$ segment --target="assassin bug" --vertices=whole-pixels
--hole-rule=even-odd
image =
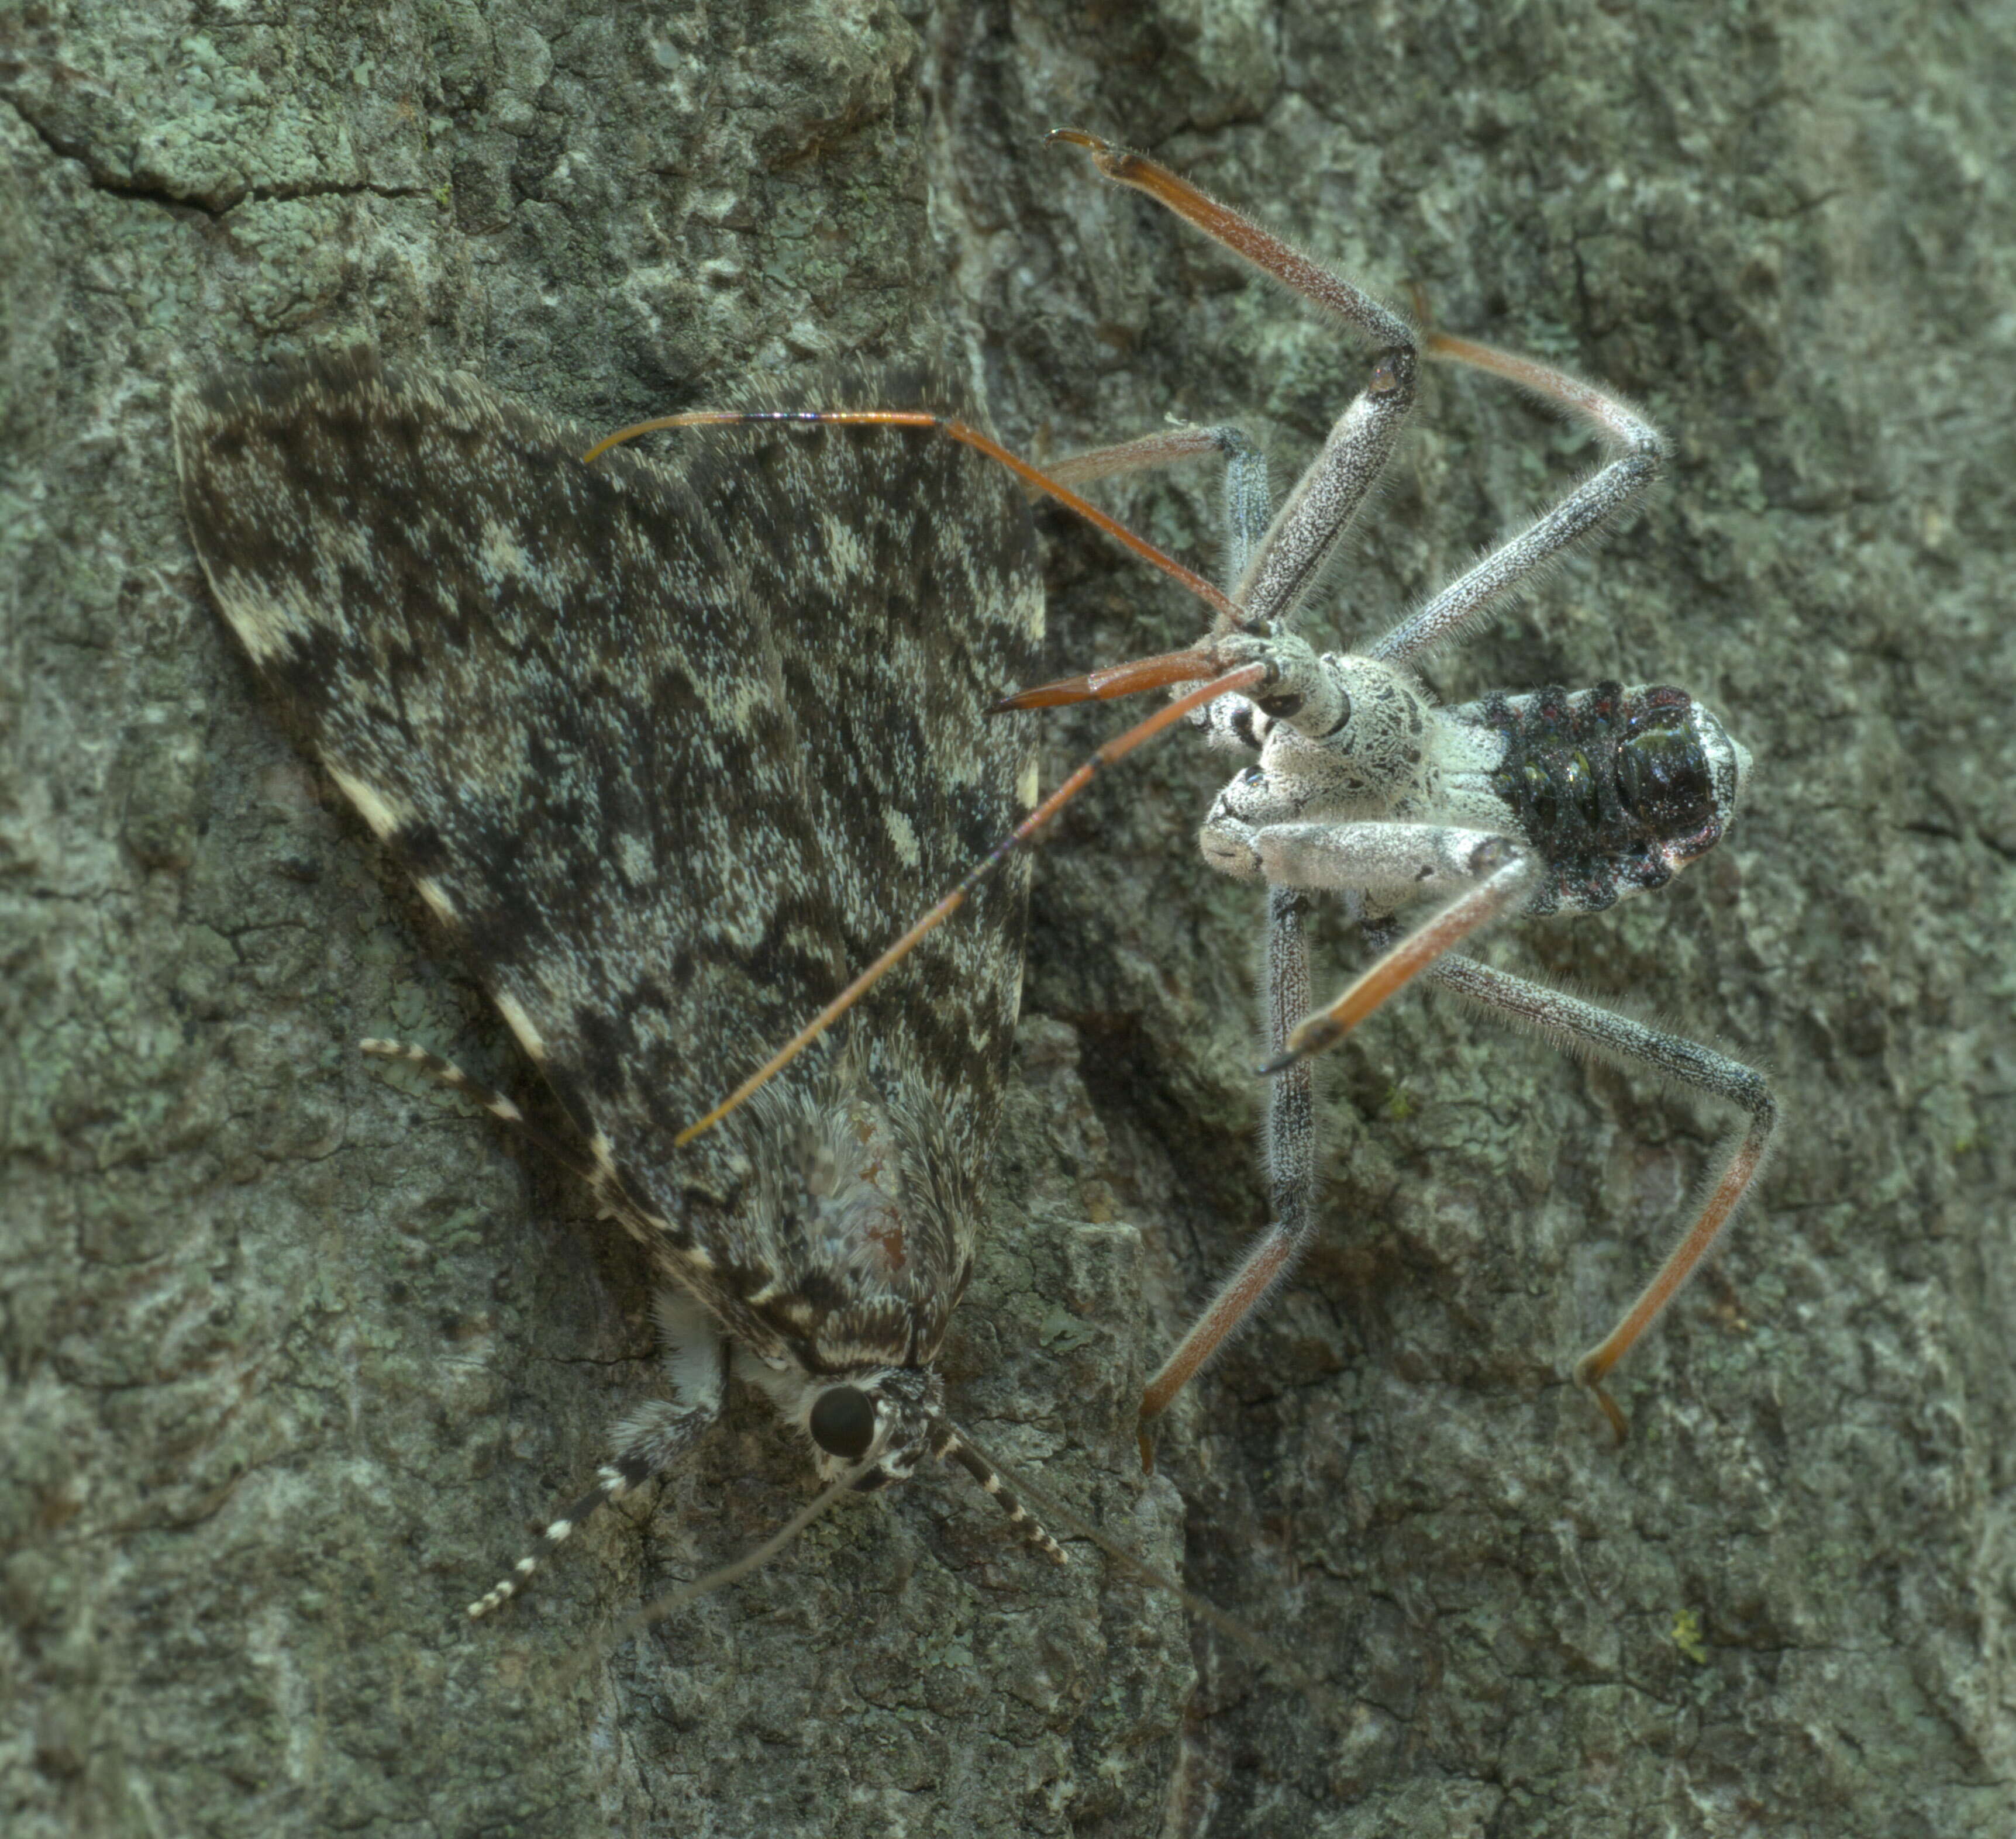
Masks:
[[[1456,708],[1438,708],[1411,667],[1434,646],[1466,635],[1488,609],[1633,507],[1661,471],[1666,447],[1657,428],[1619,398],[1554,367],[1413,325],[1352,284],[1154,163],[1075,130],[1049,139],[1085,149],[1103,177],[1149,195],[1237,255],[1338,316],[1373,348],[1369,377],[1276,512],[1271,509],[1262,458],[1237,430],[1180,428],[1036,470],[960,423],[905,413],[806,416],[938,429],[999,459],[1180,581],[1214,610],[1212,631],[1195,647],[1019,692],[998,707],[1022,711],[1173,688],[1177,699],[1103,748],[699,1129],[733,1109],[819,1034],[1102,767],[1186,716],[1219,745],[1251,760],[1213,803],[1200,840],[1213,867],[1269,889],[1265,1020],[1271,1084],[1265,1132],[1273,1220],[1145,1388],[1140,1412],[1144,1463],[1151,1423],[1297,1261],[1316,1226],[1315,1143],[1309,1063],[1418,977],[1575,1050],[1642,1064],[1744,1112],[1681,1239],[1633,1305],[1575,1368],[1622,1441],[1629,1426],[1604,1380],[1683,1286],[1741,1205],[1769,1154],[1778,1106],[1763,1075],[1715,1050],[1479,963],[1455,948],[1504,916],[1596,912],[1665,884],[1726,834],[1751,769],[1749,753],[1687,692],[1661,685],[1495,693]],[[1507,379],[1590,428],[1609,449],[1606,463],[1538,519],[1359,653],[1318,653],[1295,629],[1304,607],[1384,466],[1414,403],[1423,356]],[[1221,592],[1085,502],[1074,484],[1215,451],[1226,459],[1232,587]],[[1335,1001],[1311,1013],[1305,918],[1312,896],[1339,894],[1375,957]],[[646,428],[747,420],[743,415],[671,416]]]
[[[1216,798],[1200,836],[1207,862],[1269,889],[1265,1011],[1272,1080],[1265,1130],[1274,1220],[1145,1388],[1144,1428],[1297,1261],[1315,1227],[1315,1164],[1309,1062],[1418,976],[1569,1047],[1643,1063],[1747,1113],[1685,1233],[1635,1302],[1575,1369],[1622,1440],[1629,1427],[1604,1380],[1685,1282],[1740,1205],[1768,1155],[1777,1106],[1762,1075],[1715,1050],[1476,962],[1453,948],[1509,913],[1593,912],[1665,883],[1723,837],[1750,772],[1750,757],[1713,714],[1682,690],[1658,685],[1493,694],[1456,708],[1438,708],[1410,667],[1432,647],[1467,634],[1488,607],[1635,505],[1661,470],[1665,444],[1652,424],[1611,394],[1533,361],[1412,326],[1352,284],[1154,163],[1074,130],[1051,139],[1085,149],[1103,176],[1152,197],[1236,254],[1338,315],[1374,348],[1370,376],[1270,522],[1263,469],[1235,430],[1183,431],[1094,455],[1060,470],[1066,479],[1158,463],[1212,442],[1226,454],[1233,587],[1209,637],[1191,650],[1049,686],[1010,700],[1018,709],[1106,697],[1259,666],[1258,689],[1211,699],[1194,717],[1214,743],[1254,759]],[[1507,378],[1589,426],[1610,449],[1606,464],[1548,511],[1360,653],[1319,655],[1295,628],[1305,604],[1382,470],[1413,405],[1423,354]],[[1338,894],[1376,956],[1370,967],[1324,1009],[1309,1009],[1305,902],[1321,891]]]

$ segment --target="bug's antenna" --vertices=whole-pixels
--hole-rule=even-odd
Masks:
[[[767,1564],[852,1488],[853,1477],[844,1476],[828,1486],[787,1521],[769,1539],[733,1561],[653,1600],[626,1618],[606,1641],[599,1643],[577,1664],[582,1668],[603,1654],[612,1651],[638,1632],[662,1621],[687,1603],[715,1592]]]
[[[946,920],[1097,774],[1179,720],[1223,695],[1244,693],[1259,687],[1267,672],[1265,664],[1251,664],[1226,673],[1161,708],[1155,714],[1105,743],[1068,776],[949,891],[726,1099],[676,1135],[673,1142],[682,1147],[725,1118],[769,1082],[823,1034],[928,934]],[[1003,707],[1023,706],[1012,699]]]
[[[1175,581],[1225,619],[1236,617],[1234,605],[1222,591],[1042,470],[963,421],[925,411],[802,409],[797,410],[696,411],[646,420],[609,435],[581,456],[589,464],[614,448],[650,433],[689,427],[785,423],[802,426],[875,426],[938,431],[1006,467],[1028,488],[1052,498]]]
[[[1265,673],[1251,666],[1224,673],[1202,653],[1179,654],[1097,675],[1096,680],[1072,678],[1007,697],[995,706],[996,712],[1008,712],[1214,678],[1100,747],[897,941],[724,1100],[675,1135],[675,1144],[682,1147],[724,1120],[791,1063],[994,874],[1103,768],[1218,696],[1258,688]],[[1222,591],[1042,470],[963,421],[922,411],[866,410],[693,411],[647,420],[608,436],[581,456],[589,464],[615,447],[650,433],[686,428],[772,424],[884,427],[938,431],[1006,467],[1028,488],[1049,495],[1165,574],[1211,608],[1221,628],[1238,628],[1238,609]]]

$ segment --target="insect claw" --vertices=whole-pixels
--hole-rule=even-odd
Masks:
[[[1629,1439],[1629,1420],[1604,1387],[1593,1380],[1586,1383],[1595,1401],[1604,1413],[1611,1428],[1616,1445],[1621,1447]]]
[[[1610,1424],[1617,1446],[1621,1446],[1629,1440],[1629,1421],[1602,1381],[1618,1355],[1609,1353],[1607,1343],[1582,1357],[1577,1363],[1573,1373],[1576,1384],[1588,1391]]]

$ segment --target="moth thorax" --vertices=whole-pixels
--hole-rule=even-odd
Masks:
[[[823,1111],[806,1143],[802,1173],[805,1222],[811,1239],[823,1245],[836,1262],[866,1258],[894,1271],[905,1262],[904,1229],[905,1185],[900,1146],[885,1109],[869,1098],[857,1096]]]

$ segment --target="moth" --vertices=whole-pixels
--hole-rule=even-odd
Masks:
[[[173,425],[184,513],[214,597],[265,689],[456,943],[577,1135],[554,1148],[652,1260],[670,1392],[625,1418],[594,1487],[547,1528],[549,1549],[589,1514],[675,1464],[721,1413],[731,1367],[808,1438],[822,1478],[867,1492],[908,1477],[927,1453],[963,1465],[1051,1557],[1063,1557],[947,1416],[934,1362],[968,1280],[1019,997],[1027,867],[1017,862],[974,895],[969,913],[718,1128],[683,1145],[679,1134],[1010,826],[1035,790],[1027,732],[985,711],[1036,660],[1043,606],[1029,516],[1006,475],[976,454],[884,429],[782,426],[686,439],[669,462],[623,449],[584,464],[592,437],[456,376],[399,374],[362,353],[207,379],[178,396]],[[947,378],[921,369],[855,369],[797,386],[819,402],[961,406]],[[534,1135],[519,1108],[420,1050],[371,1045],[413,1059]],[[470,1610],[473,1617],[513,1596],[539,1562],[529,1556]]]

